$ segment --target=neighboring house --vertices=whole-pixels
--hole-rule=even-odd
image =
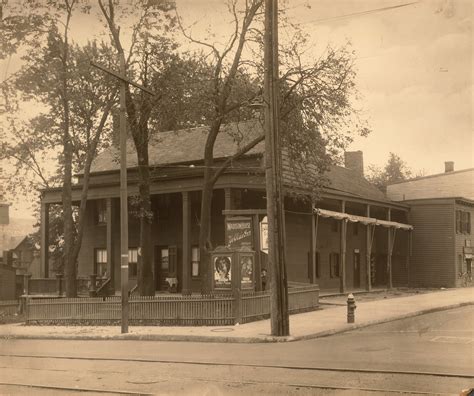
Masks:
[[[346,168],[333,165],[326,175],[329,180],[320,200],[312,207],[309,203],[285,197],[286,216],[287,270],[289,283],[318,283],[322,289],[369,289],[373,286],[405,286],[408,282],[409,257],[407,248],[411,226],[407,225],[408,205],[391,201],[364,178],[362,152],[346,153]],[[152,233],[155,287],[157,291],[168,290],[167,279],[177,279],[178,291],[189,292],[201,290],[202,265],[206,265],[214,272],[214,266],[200,261],[198,245],[200,204],[203,178],[203,156],[206,128],[194,128],[183,130],[160,133],[150,141],[149,156],[151,171],[151,195],[153,214]],[[247,281],[258,290],[262,288],[261,271],[268,266],[260,227],[266,215],[265,170],[263,164],[264,143],[262,142],[231,166],[217,181],[213,194],[211,239],[214,247],[233,243],[232,231],[244,226],[246,246],[256,252],[253,270],[245,269]],[[115,290],[120,290],[120,262],[119,175],[118,151],[116,147],[111,147],[100,154],[93,163],[87,205],[83,240],[78,262],[79,277],[94,273],[110,279]],[[239,150],[234,136],[256,136],[263,133],[259,122],[250,121],[227,125],[217,139],[214,151],[216,166]],[[51,276],[46,246],[49,239],[49,204],[61,204],[61,188],[43,190],[41,202],[41,270],[44,277]],[[139,253],[139,222],[132,214],[129,218],[129,272],[130,286],[136,282]],[[138,182],[136,156],[132,145],[129,141],[127,162],[129,196],[138,195]],[[303,193],[305,186],[295,186],[291,170],[286,163],[283,180],[286,190],[298,188]],[[82,175],[78,175],[78,183],[73,188],[73,201],[78,202],[81,192]],[[228,224],[241,221],[236,227]],[[227,274],[222,274],[222,283],[226,278]]]
[[[474,201],[474,168],[472,168],[456,171],[454,169],[454,162],[449,161],[445,163],[445,172],[440,174],[436,174],[412,179],[405,181],[392,184],[387,187],[387,196],[394,201],[400,201],[431,198],[440,198],[463,197]]]
[[[469,284],[472,277],[472,266],[474,239],[472,225],[472,220],[474,216],[474,168],[454,171],[454,162],[445,162],[445,173],[412,179],[407,181],[389,185],[387,189],[388,198],[410,205],[410,222],[414,227],[410,278],[413,286],[455,287]]]
[[[12,300],[16,299],[16,281],[15,270],[11,266],[1,263],[0,266],[0,301],[5,300]]]
[[[31,274],[33,278],[40,277],[41,273],[40,269],[40,265],[39,250],[35,246],[34,241],[28,236],[26,236],[18,243],[9,250],[12,256],[12,265],[15,269],[17,275]]]

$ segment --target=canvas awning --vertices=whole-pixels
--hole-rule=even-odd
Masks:
[[[347,220],[351,222],[359,222],[366,225],[378,225],[391,228],[406,230],[412,230],[414,226],[407,224],[390,221],[377,219],[369,217],[360,216],[339,212],[322,209],[318,208],[314,208],[314,213],[321,217],[332,218],[339,220]]]

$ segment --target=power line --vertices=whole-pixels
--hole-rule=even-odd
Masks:
[[[318,19],[301,23],[303,24],[307,24],[323,22],[336,20],[343,19],[355,16],[362,16],[371,14],[376,13],[383,12],[404,7],[419,3],[419,1],[414,1],[416,2],[412,2],[398,5],[385,7],[374,9],[353,13],[327,18]]]

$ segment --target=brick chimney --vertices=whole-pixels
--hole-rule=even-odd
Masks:
[[[364,178],[363,154],[363,152],[359,150],[360,151],[346,151],[344,154],[345,164],[345,168],[350,169],[354,171],[359,175]]]
[[[445,173],[452,172],[454,171],[454,162],[452,161],[446,161],[445,164]]]

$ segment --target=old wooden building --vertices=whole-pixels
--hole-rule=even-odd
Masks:
[[[457,287],[472,284],[472,266],[474,239],[472,232],[471,220],[474,216],[474,168],[455,171],[453,161],[445,162],[445,172],[440,174],[425,176],[390,185],[387,190],[388,196],[395,200],[400,201],[410,206],[410,223],[414,225],[411,273],[411,285],[425,287]]]
[[[345,167],[333,166],[327,174],[328,182],[319,201],[312,206],[300,200],[285,198],[288,279],[290,283],[318,283],[322,289],[346,290],[351,289],[369,289],[373,286],[406,286],[409,281],[409,235],[412,227],[407,224],[408,206],[403,203],[393,202],[363,178],[362,152],[347,152]],[[169,290],[170,279],[177,279],[177,291],[188,292],[201,290],[202,265],[211,265],[200,261],[198,246],[200,201],[203,170],[203,149],[206,136],[205,127],[160,133],[150,144],[149,152],[152,180],[151,190],[153,213],[152,237],[154,248],[154,280],[157,291]],[[260,234],[266,214],[265,180],[263,162],[264,143],[261,143],[232,165],[217,181],[212,202],[212,242],[215,247],[225,245],[228,240],[227,220],[244,219],[249,226],[248,234],[249,248],[256,252],[252,283],[258,291],[262,288],[261,272],[267,266],[264,242]],[[79,258],[79,275],[86,276],[94,273],[105,279],[109,279],[116,291],[120,291],[120,263],[119,174],[118,151],[114,146],[99,155],[93,165],[88,198],[85,230]],[[217,164],[235,153],[239,147],[236,136],[252,136],[263,133],[259,122],[250,121],[237,124],[227,125],[217,139],[214,151]],[[48,189],[43,192],[41,201],[42,269],[44,276],[51,276],[48,257],[48,219],[50,206],[61,203],[61,189]],[[131,286],[136,282],[139,247],[139,225],[131,205],[129,223],[129,277]],[[129,195],[134,197],[138,193],[136,156],[131,142],[128,148],[128,177]],[[73,191],[75,200],[79,200],[82,178],[80,174]],[[291,181],[284,179],[286,189],[292,188]]]

